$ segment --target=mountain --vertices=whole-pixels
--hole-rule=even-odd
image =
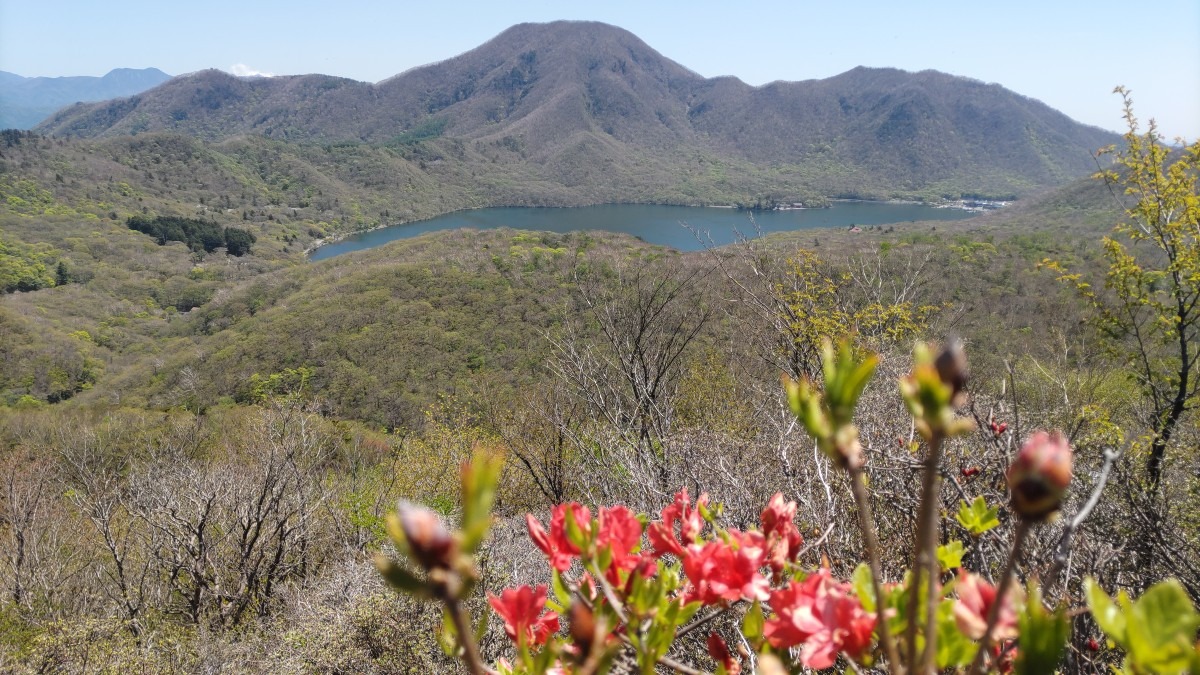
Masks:
[[[102,77],[83,76],[67,77],[25,77],[0,70],[0,128],[30,129],[63,106],[77,102],[99,101],[137,94],[169,80],[171,76],[155,68],[137,69],[120,68],[111,71]]]
[[[441,155],[470,152],[534,166],[547,179],[567,185],[605,181],[591,167],[607,167],[624,174],[645,161],[669,162],[677,173],[711,159],[742,161],[795,177],[811,193],[836,196],[958,195],[964,193],[1019,195],[1086,174],[1095,168],[1090,153],[1117,140],[1116,134],[1079,124],[1041,103],[994,85],[941,73],[859,68],[828,79],[751,86],[731,77],[707,79],[666,58],[627,31],[595,22],[559,22],[516,25],[478,48],[442,62],[414,69],[374,85],[321,75],[242,79],[214,70],[179,77],[138,96],[64,108],[36,129],[54,136],[106,137],[167,130],[214,140],[245,134],[308,143],[360,143],[408,147],[440,139],[458,143],[442,146]]]

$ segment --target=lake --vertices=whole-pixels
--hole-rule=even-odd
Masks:
[[[454,212],[428,220],[391,226],[347,237],[343,240],[320,247],[309,258],[315,261],[430,232],[463,228],[490,229],[505,227],[517,229],[563,233],[588,230],[599,230],[631,234],[649,243],[666,246],[682,251],[699,250],[709,245],[722,245],[734,242],[739,234],[751,237],[757,233],[749,211],[719,208],[619,204],[572,208],[490,208]],[[970,217],[973,213],[957,209],[941,209],[914,204],[875,202],[835,202],[831,208],[756,212],[752,215],[758,231],[765,233],[823,228],[877,225],[917,221],[956,220]],[[706,233],[701,242],[691,230]]]

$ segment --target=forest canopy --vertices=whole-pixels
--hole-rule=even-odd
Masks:
[[[130,228],[156,238],[159,244],[163,245],[170,241],[178,241],[186,244],[194,251],[212,252],[219,247],[225,247],[230,255],[241,256],[249,252],[257,237],[245,229],[229,227],[222,228],[217,222],[170,216],[159,216],[153,217],[133,216],[128,219],[127,223]]]

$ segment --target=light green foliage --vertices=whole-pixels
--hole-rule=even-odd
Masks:
[[[1128,125],[1124,148],[1109,147],[1104,153],[1114,155],[1114,167],[1096,175],[1120,193],[1124,203],[1124,220],[1114,228],[1114,236],[1104,238],[1103,247],[1107,268],[1101,289],[1080,272],[1069,272],[1061,262],[1046,258],[1042,264],[1058,273],[1059,280],[1071,284],[1091,309],[1090,323],[1118,363],[1125,368],[1151,408],[1144,422],[1151,433],[1146,461],[1152,491],[1158,490],[1167,450],[1184,413],[1193,408],[1200,385],[1200,375],[1196,368],[1200,339],[1200,140],[1176,153],[1163,143],[1152,120],[1145,134],[1141,134],[1127,90],[1117,88],[1125,102],[1125,115]]]
[[[866,611],[871,612],[876,611],[877,601],[873,588],[870,569],[866,563],[860,563],[856,568],[850,579],[855,592]]]
[[[945,572],[961,567],[964,553],[964,548],[961,541],[954,540],[942,545],[938,546],[936,553],[940,568]]]
[[[974,420],[956,414],[956,406],[960,404],[961,388],[966,376],[965,369],[965,357],[960,345],[952,343],[935,355],[928,344],[919,342],[914,347],[912,373],[899,379],[900,395],[912,417],[915,429],[928,443],[940,443],[940,439],[951,438],[968,433],[974,429]]]
[[[10,175],[0,175],[0,204],[10,211],[25,216],[75,215],[75,210],[57,201],[51,192],[43,188],[34,180],[20,178]]]
[[[842,465],[858,466],[861,462],[861,448],[858,438],[858,431],[852,421],[858,401],[874,373],[879,360],[876,354],[858,355],[848,341],[842,341],[836,349],[826,339],[822,347],[823,389],[819,390],[806,378],[796,381],[785,377],[784,384],[789,404],[793,412],[824,453],[832,460]]]
[[[1071,623],[1065,606],[1061,606],[1052,611],[1047,611],[1043,604],[1040,590],[1035,581],[1030,581],[1025,610],[1018,616],[1018,626],[1020,634],[1020,645],[1014,671],[1019,675],[1035,675],[1054,672],[1061,659],[1071,631]]]
[[[473,459],[462,466],[462,519],[460,524],[462,535],[460,546],[465,553],[472,554],[476,552],[486,536],[491,526],[492,509],[504,464],[504,456],[495,449],[480,446],[475,450]]]
[[[9,293],[19,291],[30,291],[54,286],[56,282],[55,267],[55,259],[60,253],[53,248],[45,244],[28,245],[0,237],[0,293]]]
[[[357,491],[349,490],[343,496],[339,505],[345,514],[349,524],[367,533],[370,538],[366,547],[373,548],[382,541],[386,533],[383,518],[374,511],[375,502],[373,494],[366,490]]]
[[[301,366],[297,368],[290,368],[264,377],[256,373],[249,378],[250,401],[261,403],[273,398],[297,401],[308,395],[308,383],[315,371],[310,367]]]
[[[971,662],[978,648],[975,642],[963,635],[955,625],[954,612],[955,601],[951,599],[943,599],[938,603],[937,612],[937,664],[939,669],[964,666]]]
[[[927,328],[930,317],[938,311],[937,307],[910,302],[855,301],[850,295],[851,276],[846,272],[836,270],[811,250],[799,249],[787,262],[787,279],[775,286],[775,293],[782,301],[780,309],[788,342],[782,346],[794,375],[815,374],[821,359],[821,346],[826,339],[838,343],[851,340],[855,346],[875,351],[913,339]]]
[[[1200,672],[1200,655],[1196,643],[1196,633],[1200,626],[1200,617],[1182,586],[1173,579],[1158,583],[1133,602],[1123,590],[1119,593],[1115,603],[1094,580],[1089,579],[1084,582],[1088,605],[1097,623],[1112,643],[1127,653],[1122,672],[1133,673],[1175,674]]]
[[[997,518],[999,511],[998,507],[989,507],[983,496],[979,496],[968,505],[965,501],[961,502],[960,508],[956,515],[956,520],[974,537],[978,537],[1001,524]]]

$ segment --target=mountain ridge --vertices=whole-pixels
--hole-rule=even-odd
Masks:
[[[570,174],[586,164],[627,169],[637,154],[649,151],[680,165],[701,154],[734,159],[808,176],[812,191],[829,196],[856,196],[865,182],[873,192],[1018,195],[1084,175],[1094,168],[1091,152],[1118,139],[1116,134],[1077,123],[1046,105],[993,84],[932,71],[917,72],[859,67],[830,78],[752,86],[731,75],[708,79],[667,58],[628,31],[592,21],[515,25],[477,48],[433,64],[410,69],[374,85],[321,74],[245,79],[210,69],[179,77],[135,97],[65,108],[36,129],[53,136],[109,137],[155,131],[181,133],[215,141],[241,134],[318,144],[345,143],[439,148],[438,156],[500,152],[489,161],[529,162]]]
[[[98,101],[137,94],[170,79],[171,75],[152,67],[143,69],[116,68],[101,76],[27,77],[0,70],[0,128],[29,129],[65,105],[79,101]]]

